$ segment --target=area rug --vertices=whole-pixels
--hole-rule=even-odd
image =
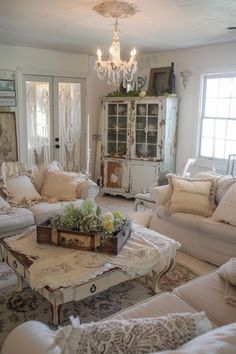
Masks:
[[[49,325],[52,328],[56,328],[51,321],[51,309],[49,304],[41,295],[31,290],[25,283],[22,293],[17,293],[14,291],[16,283],[16,277],[13,271],[4,263],[0,263],[0,348],[9,332],[19,324],[29,320],[37,320]],[[67,324],[71,315],[75,316],[79,316],[82,323],[101,320],[119,311],[146,299],[153,296],[153,292],[143,284],[142,280],[133,280],[113,287],[103,292],[78,302],[72,302],[63,306],[61,311],[62,325]],[[197,276],[191,270],[177,263],[173,270],[163,277],[160,288],[164,291],[169,291],[182,284],[192,279]]]

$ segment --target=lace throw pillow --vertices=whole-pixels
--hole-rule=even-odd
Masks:
[[[206,332],[212,328],[211,324],[203,312],[193,314],[189,313],[173,314],[156,318],[148,318],[124,320],[111,320],[94,323],[84,324],[76,328],[72,326],[65,327],[58,332],[56,339],[57,344],[62,348],[62,354],[68,353],[73,354],[95,353],[110,354],[118,354],[122,353],[131,354],[141,354],[150,353],[160,350],[167,350],[174,349],[187,342],[193,338],[201,334]]]

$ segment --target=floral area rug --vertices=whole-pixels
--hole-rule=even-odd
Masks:
[[[16,277],[13,271],[4,263],[0,263],[0,348],[9,332],[21,323],[30,320],[37,320],[49,325],[52,328],[56,328],[51,321],[51,309],[49,303],[39,294],[31,290],[25,282],[23,292],[19,293],[15,293]],[[61,312],[62,325],[68,324],[69,316],[79,316],[82,323],[101,320],[119,311],[146,299],[153,296],[153,292],[148,288],[139,280],[133,280],[115,286],[103,292],[78,302],[73,302],[63,305]],[[182,284],[192,279],[197,276],[191,270],[177,263],[173,270],[162,278],[161,287],[163,291],[169,291]]]

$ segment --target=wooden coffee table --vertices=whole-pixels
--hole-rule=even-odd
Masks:
[[[53,289],[47,286],[41,289],[37,290],[50,304],[52,309],[52,322],[57,325],[60,323],[60,312],[62,305],[72,301],[78,301],[108,289],[115,285],[119,284],[128,280],[135,279],[131,277],[118,267],[115,267],[88,281],[76,286],[61,287],[57,289]],[[23,288],[22,284],[24,279],[29,284],[30,275],[29,272],[29,268],[33,263],[32,258],[27,257],[27,256],[12,250],[5,241],[6,237],[0,240],[0,245],[2,249],[3,258],[6,262],[14,271],[17,277],[18,282],[15,290],[20,293]],[[158,273],[153,271],[145,276],[146,284],[156,293],[160,292],[159,283],[162,276],[174,266],[175,260],[171,259],[169,263],[165,265],[164,269]]]

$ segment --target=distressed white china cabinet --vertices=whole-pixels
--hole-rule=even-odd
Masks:
[[[143,98],[135,97],[104,97],[102,100],[102,161],[101,165],[102,183],[102,192],[115,195],[122,195],[126,197],[132,197],[136,194],[148,191],[148,188],[156,183],[159,173],[164,170],[170,171],[174,171],[175,164],[176,132],[178,101],[177,97],[147,97]]]

